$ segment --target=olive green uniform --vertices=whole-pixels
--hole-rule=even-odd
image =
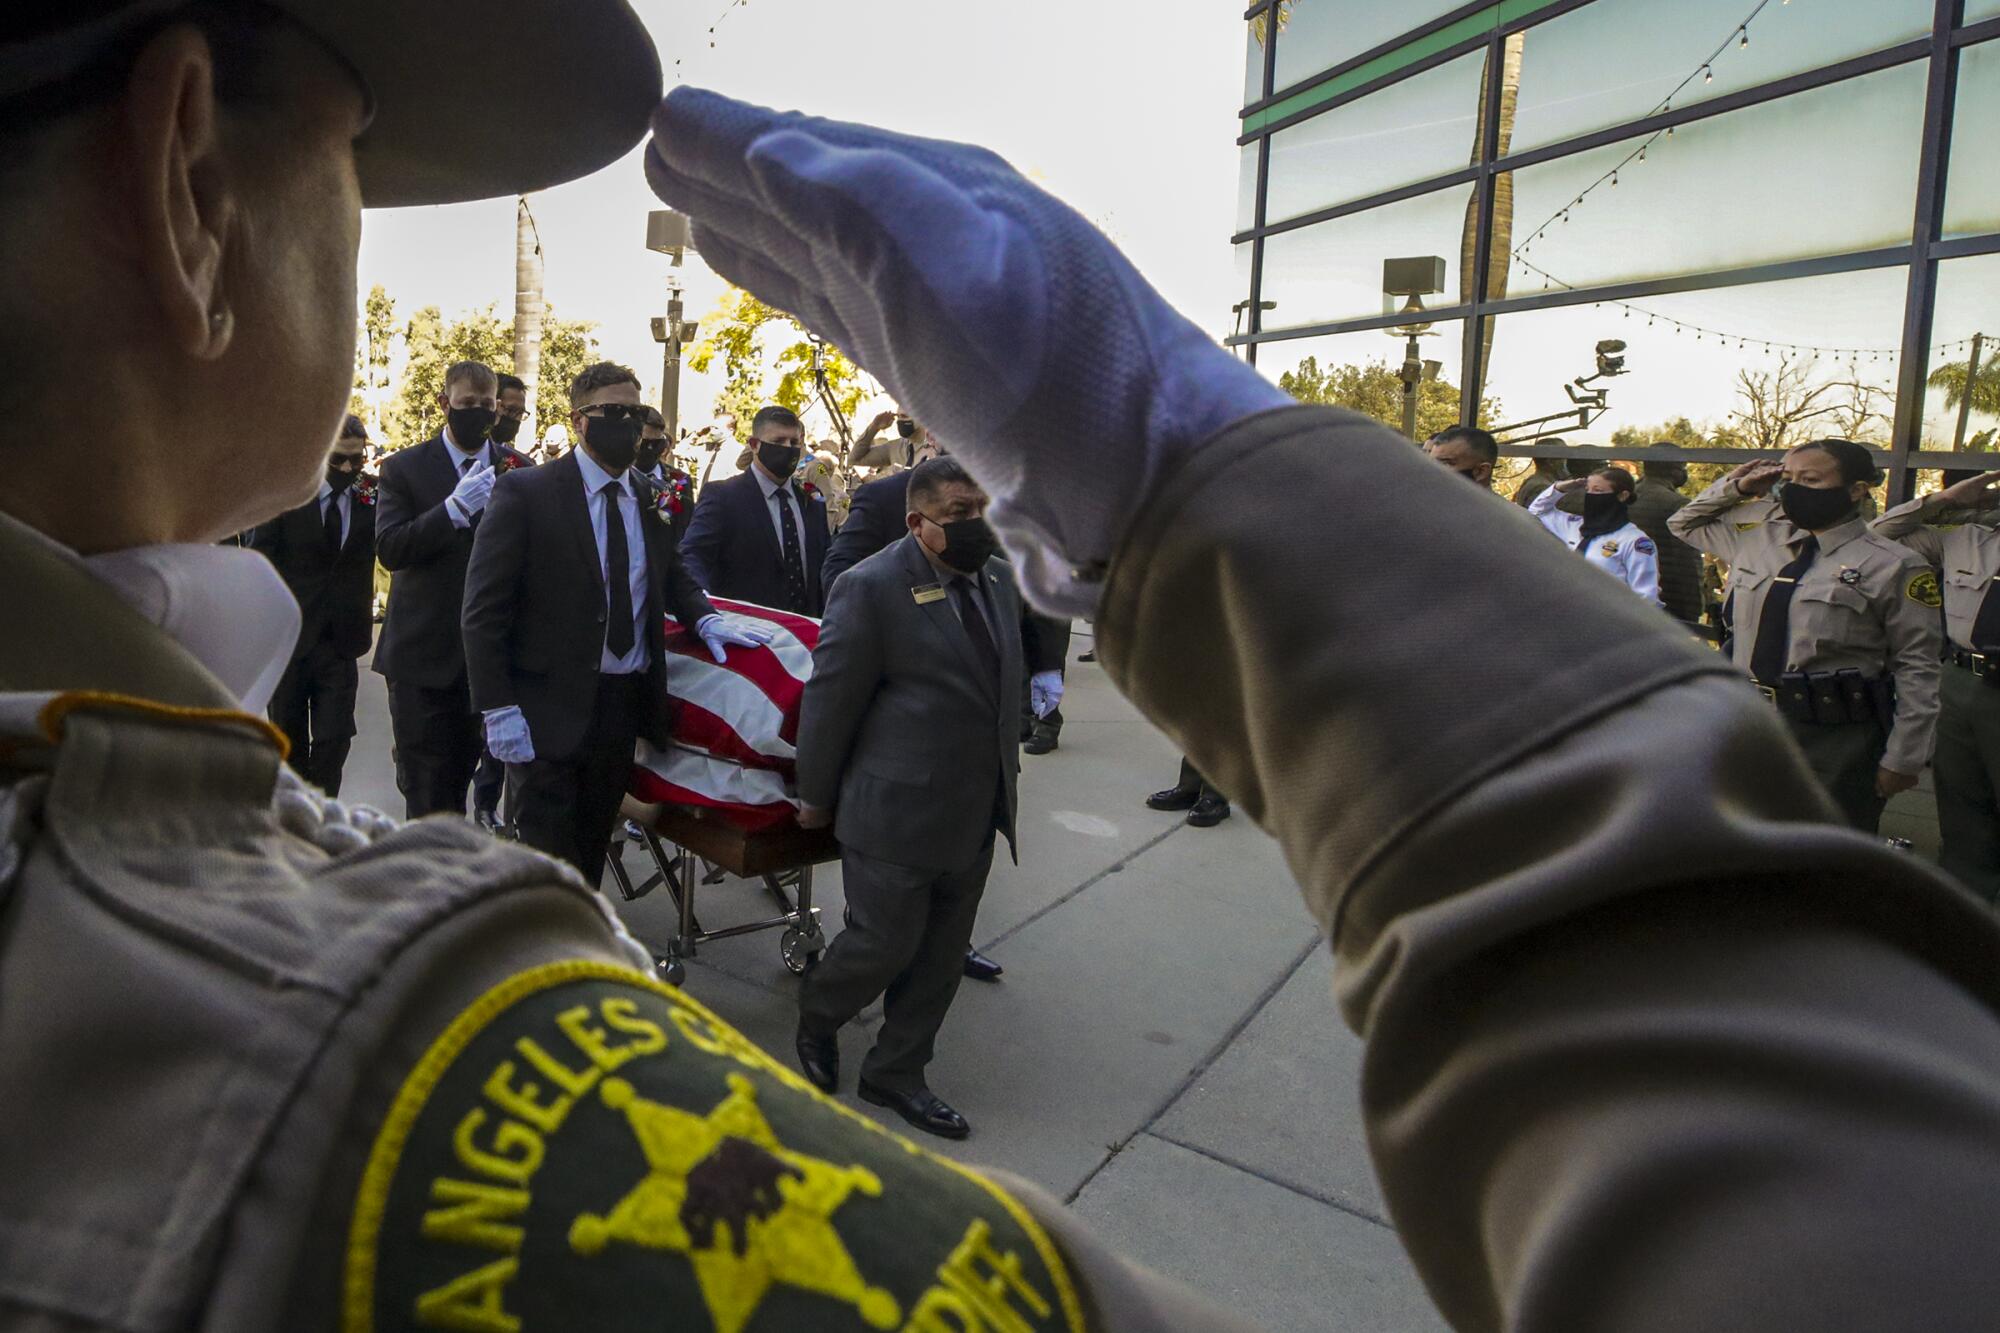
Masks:
[[[1914,552],[1873,532],[1859,515],[1818,534],[1818,555],[1798,580],[1789,606],[1784,679],[1758,683],[1784,712],[1796,741],[1850,823],[1866,832],[1875,832],[1885,802],[1874,791],[1877,767],[1914,777],[1930,760],[1939,705],[1939,638],[1936,578]],[[1667,519],[1675,536],[1731,565],[1735,663],[1750,671],[1765,602],[1810,535],[1779,514],[1760,507],[1751,520],[1737,517],[1745,499],[1725,477]],[[1856,680],[1873,685],[1836,700],[1843,686]],[[1856,673],[1843,682],[1833,679],[1841,672]]]
[[[1982,605],[2000,571],[2000,509],[1973,511],[1945,509],[1934,496],[1894,507],[1871,525],[1875,533],[1901,542],[1927,561],[1940,577],[1946,638],[1940,717],[1933,766],[1941,839],[1941,863],[1986,902],[2000,906],[2000,659],[1975,651],[1973,629]]]

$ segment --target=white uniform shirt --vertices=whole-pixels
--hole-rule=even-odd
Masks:
[[[1618,578],[1636,593],[1654,602],[1659,602],[1659,578],[1656,546],[1641,529],[1629,522],[1617,529],[1596,535],[1584,547],[1581,553],[1589,563]],[[1528,510],[1548,530],[1573,550],[1578,547],[1584,521],[1581,516],[1563,513],[1557,507],[1563,497],[1552,484],[1536,496]]]

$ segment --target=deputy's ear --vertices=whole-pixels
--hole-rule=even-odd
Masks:
[[[132,180],[129,215],[144,276],[170,337],[188,355],[207,361],[220,357],[231,341],[234,317],[223,282],[224,254],[235,239],[241,200],[229,165],[220,151],[213,60],[207,41],[193,26],[173,25],[149,42],[134,65],[121,106],[120,123]]]

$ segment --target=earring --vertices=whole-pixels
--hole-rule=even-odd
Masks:
[[[208,319],[208,325],[211,336],[220,337],[229,326],[231,319],[230,311],[224,306],[211,312]]]

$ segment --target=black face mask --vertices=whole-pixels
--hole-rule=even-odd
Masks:
[[[762,467],[775,478],[781,481],[788,481],[797,468],[801,455],[801,449],[797,446],[759,441],[757,451],[757,458]]]
[[[916,427],[913,421],[905,419],[896,423],[899,436],[906,439],[914,437]]]
[[[327,474],[327,482],[333,494],[337,496],[347,489],[356,479],[359,475],[357,471],[348,471],[336,469],[330,467]]]
[[[945,534],[946,542],[945,549],[937,555],[945,564],[963,574],[974,574],[1000,549],[997,538],[985,518],[973,518],[944,523],[929,520]]]
[[[656,439],[642,439],[638,445],[637,456],[637,466],[643,471],[650,472],[658,465],[665,452],[668,442],[664,436]]]
[[[474,406],[448,409],[447,417],[452,439],[462,451],[470,452],[478,448],[487,438],[497,419],[497,413],[491,408]]]
[[[1810,531],[1819,531],[1838,524],[1854,512],[1857,506],[1845,486],[1809,487],[1796,483],[1785,483],[1779,488],[1777,496],[1780,507],[1787,519],[1800,528]]]
[[[616,420],[600,417],[585,417],[586,429],[585,442],[597,461],[615,474],[621,474],[633,464],[643,426],[639,420]]]
[[[489,430],[490,439],[501,444],[511,444],[518,436],[522,423],[521,419],[508,416],[498,416]]]
[[[1616,519],[1618,525],[1622,525],[1627,509],[1627,504],[1612,493],[1584,492],[1582,503],[1583,515],[1587,525],[1601,526]]]

